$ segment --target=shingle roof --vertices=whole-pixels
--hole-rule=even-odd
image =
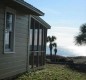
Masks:
[[[37,13],[42,16],[44,15],[44,13],[30,4],[26,2],[23,0],[12,0],[18,3],[27,8]]]
[[[15,9],[22,10],[20,11],[26,12],[33,15],[39,16],[43,16],[44,14],[44,13],[30,4],[26,2],[23,0],[0,0],[0,5],[2,2],[6,5],[12,7]]]

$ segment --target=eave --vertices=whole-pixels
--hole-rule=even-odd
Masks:
[[[37,16],[32,15],[31,17],[37,21],[46,28],[49,29],[52,27],[41,18]]]
[[[14,9],[22,11],[28,14],[39,16],[43,16],[44,14],[44,13],[30,4],[22,0],[1,0],[1,2],[2,2],[7,6],[14,8]]]

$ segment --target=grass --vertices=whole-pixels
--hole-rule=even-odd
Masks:
[[[47,64],[45,67],[45,69],[41,70],[35,72],[27,73],[21,76],[17,79],[15,80],[86,80],[86,73],[84,73],[78,72],[69,68],[65,65],[60,65],[56,64],[58,65],[54,64]]]

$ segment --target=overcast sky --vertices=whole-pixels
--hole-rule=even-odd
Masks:
[[[52,29],[48,31],[48,35],[55,35],[57,37],[57,41],[56,41],[58,44],[58,46],[69,49],[71,51],[72,51],[78,55],[86,56],[86,46],[75,46],[74,40],[74,36],[78,35],[80,26],[81,24],[86,23],[86,0],[24,0],[31,4],[45,13],[45,14],[42,18],[48,23],[50,24],[52,28],[50,28]]]

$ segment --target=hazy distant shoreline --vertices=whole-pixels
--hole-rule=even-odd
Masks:
[[[72,57],[81,56],[83,55],[78,55],[75,53],[65,48],[59,47],[58,46],[58,50],[57,55],[59,55],[67,57]],[[50,54],[49,47],[47,45],[46,50],[46,54]],[[55,53],[53,52],[52,52],[53,54]]]

